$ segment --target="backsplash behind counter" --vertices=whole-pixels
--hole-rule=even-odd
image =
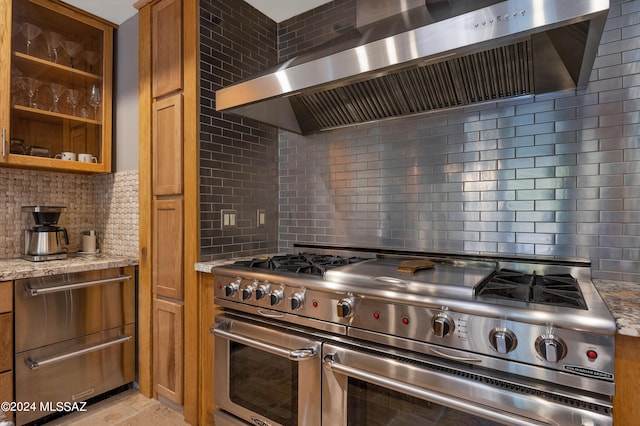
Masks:
[[[292,249],[295,242],[338,245],[354,245],[422,251],[441,251],[563,256],[591,259],[594,278],[640,282],[640,89],[640,1],[613,0],[589,86],[583,91],[568,91],[403,118],[303,136],[281,131],[279,137],[279,250]],[[311,35],[330,33],[333,21],[324,17],[333,10],[353,4],[355,0],[336,0],[279,25],[280,52],[290,49],[300,24],[318,23]],[[307,38],[299,43],[306,46],[316,44]]]
[[[76,251],[80,249],[81,231],[92,229],[97,230],[99,250],[110,254],[137,258],[139,241],[138,210],[138,171],[129,171],[100,175],[87,175],[15,169],[0,168],[0,208],[2,212],[0,216],[0,259],[14,258],[20,256],[23,230],[35,225],[30,214],[21,212],[21,206],[38,205],[66,206],[67,211],[61,215],[60,226],[67,228],[70,241],[69,251]]]

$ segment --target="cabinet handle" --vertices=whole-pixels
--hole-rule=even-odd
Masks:
[[[6,129],[4,128],[2,128],[2,158],[5,158],[6,156]]]
[[[39,361],[35,360],[30,357],[24,360],[25,362],[30,369],[34,370],[47,365],[56,363],[97,351],[116,345],[125,343],[131,340],[133,336],[125,335],[120,335],[117,339],[105,342],[83,349],[63,354],[46,359],[40,360]]]
[[[93,286],[122,281],[127,281],[131,279],[131,276],[118,276],[120,277],[110,278],[99,280],[84,282],[69,284],[65,284],[58,286],[53,287],[35,288],[28,286],[24,287],[28,295],[33,297],[45,294],[60,292]]]

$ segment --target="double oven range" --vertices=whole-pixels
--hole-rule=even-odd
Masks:
[[[299,253],[237,262],[213,268],[216,305],[222,308],[211,330],[215,337],[215,396],[217,425],[419,425],[611,425],[614,388],[614,345],[615,323],[590,279],[590,263],[579,261],[424,254],[349,248],[298,246]]]

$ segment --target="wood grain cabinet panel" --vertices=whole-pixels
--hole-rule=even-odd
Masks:
[[[629,426],[638,424],[638,389],[640,389],[640,359],[638,355],[640,354],[640,338],[617,334],[615,338],[616,339],[615,350],[615,373],[616,393],[613,400],[613,414],[614,426]]]
[[[153,195],[177,195],[182,194],[183,186],[183,94],[177,94],[153,103],[152,155],[153,159],[152,170],[152,179]]]
[[[12,369],[13,349],[13,336],[12,332],[13,324],[13,317],[12,313],[0,314],[0,372],[5,372]]]
[[[182,0],[162,0],[152,5],[152,97],[157,98],[182,89],[183,68],[182,59]]]
[[[0,282],[0,313],[11,312],[13,305],[13,281],[7,281],[3,282]]]
[[[7,401],[13,401],[13,375],[11,371],[3,373],[0,373],[0,402]],[[5,412],[5,414],[12,422],[14,419],[13,412]]]
[[[154,294],[179,300],[183,299],[183,207],[181,198],[165,199],[154,201],[154,231],[152,251],[153,255],[153,268],[152,279]]]
[[[183,404],[183,305],[159,299],[155,299],[154,304],[154,375],[156,379],[156,388],[157,394],[177,404]]]

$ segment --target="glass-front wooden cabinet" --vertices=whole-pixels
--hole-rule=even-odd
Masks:
[[[0,0],[0,16],[12,24],[0,31],[0,53],[4,64],[11,64],[0,71],[0,124],[2,128],[2,156],[0,160],[4,165],[44,169],[99,173],[111,171],[113,34],[115,26],[56,0]]]

